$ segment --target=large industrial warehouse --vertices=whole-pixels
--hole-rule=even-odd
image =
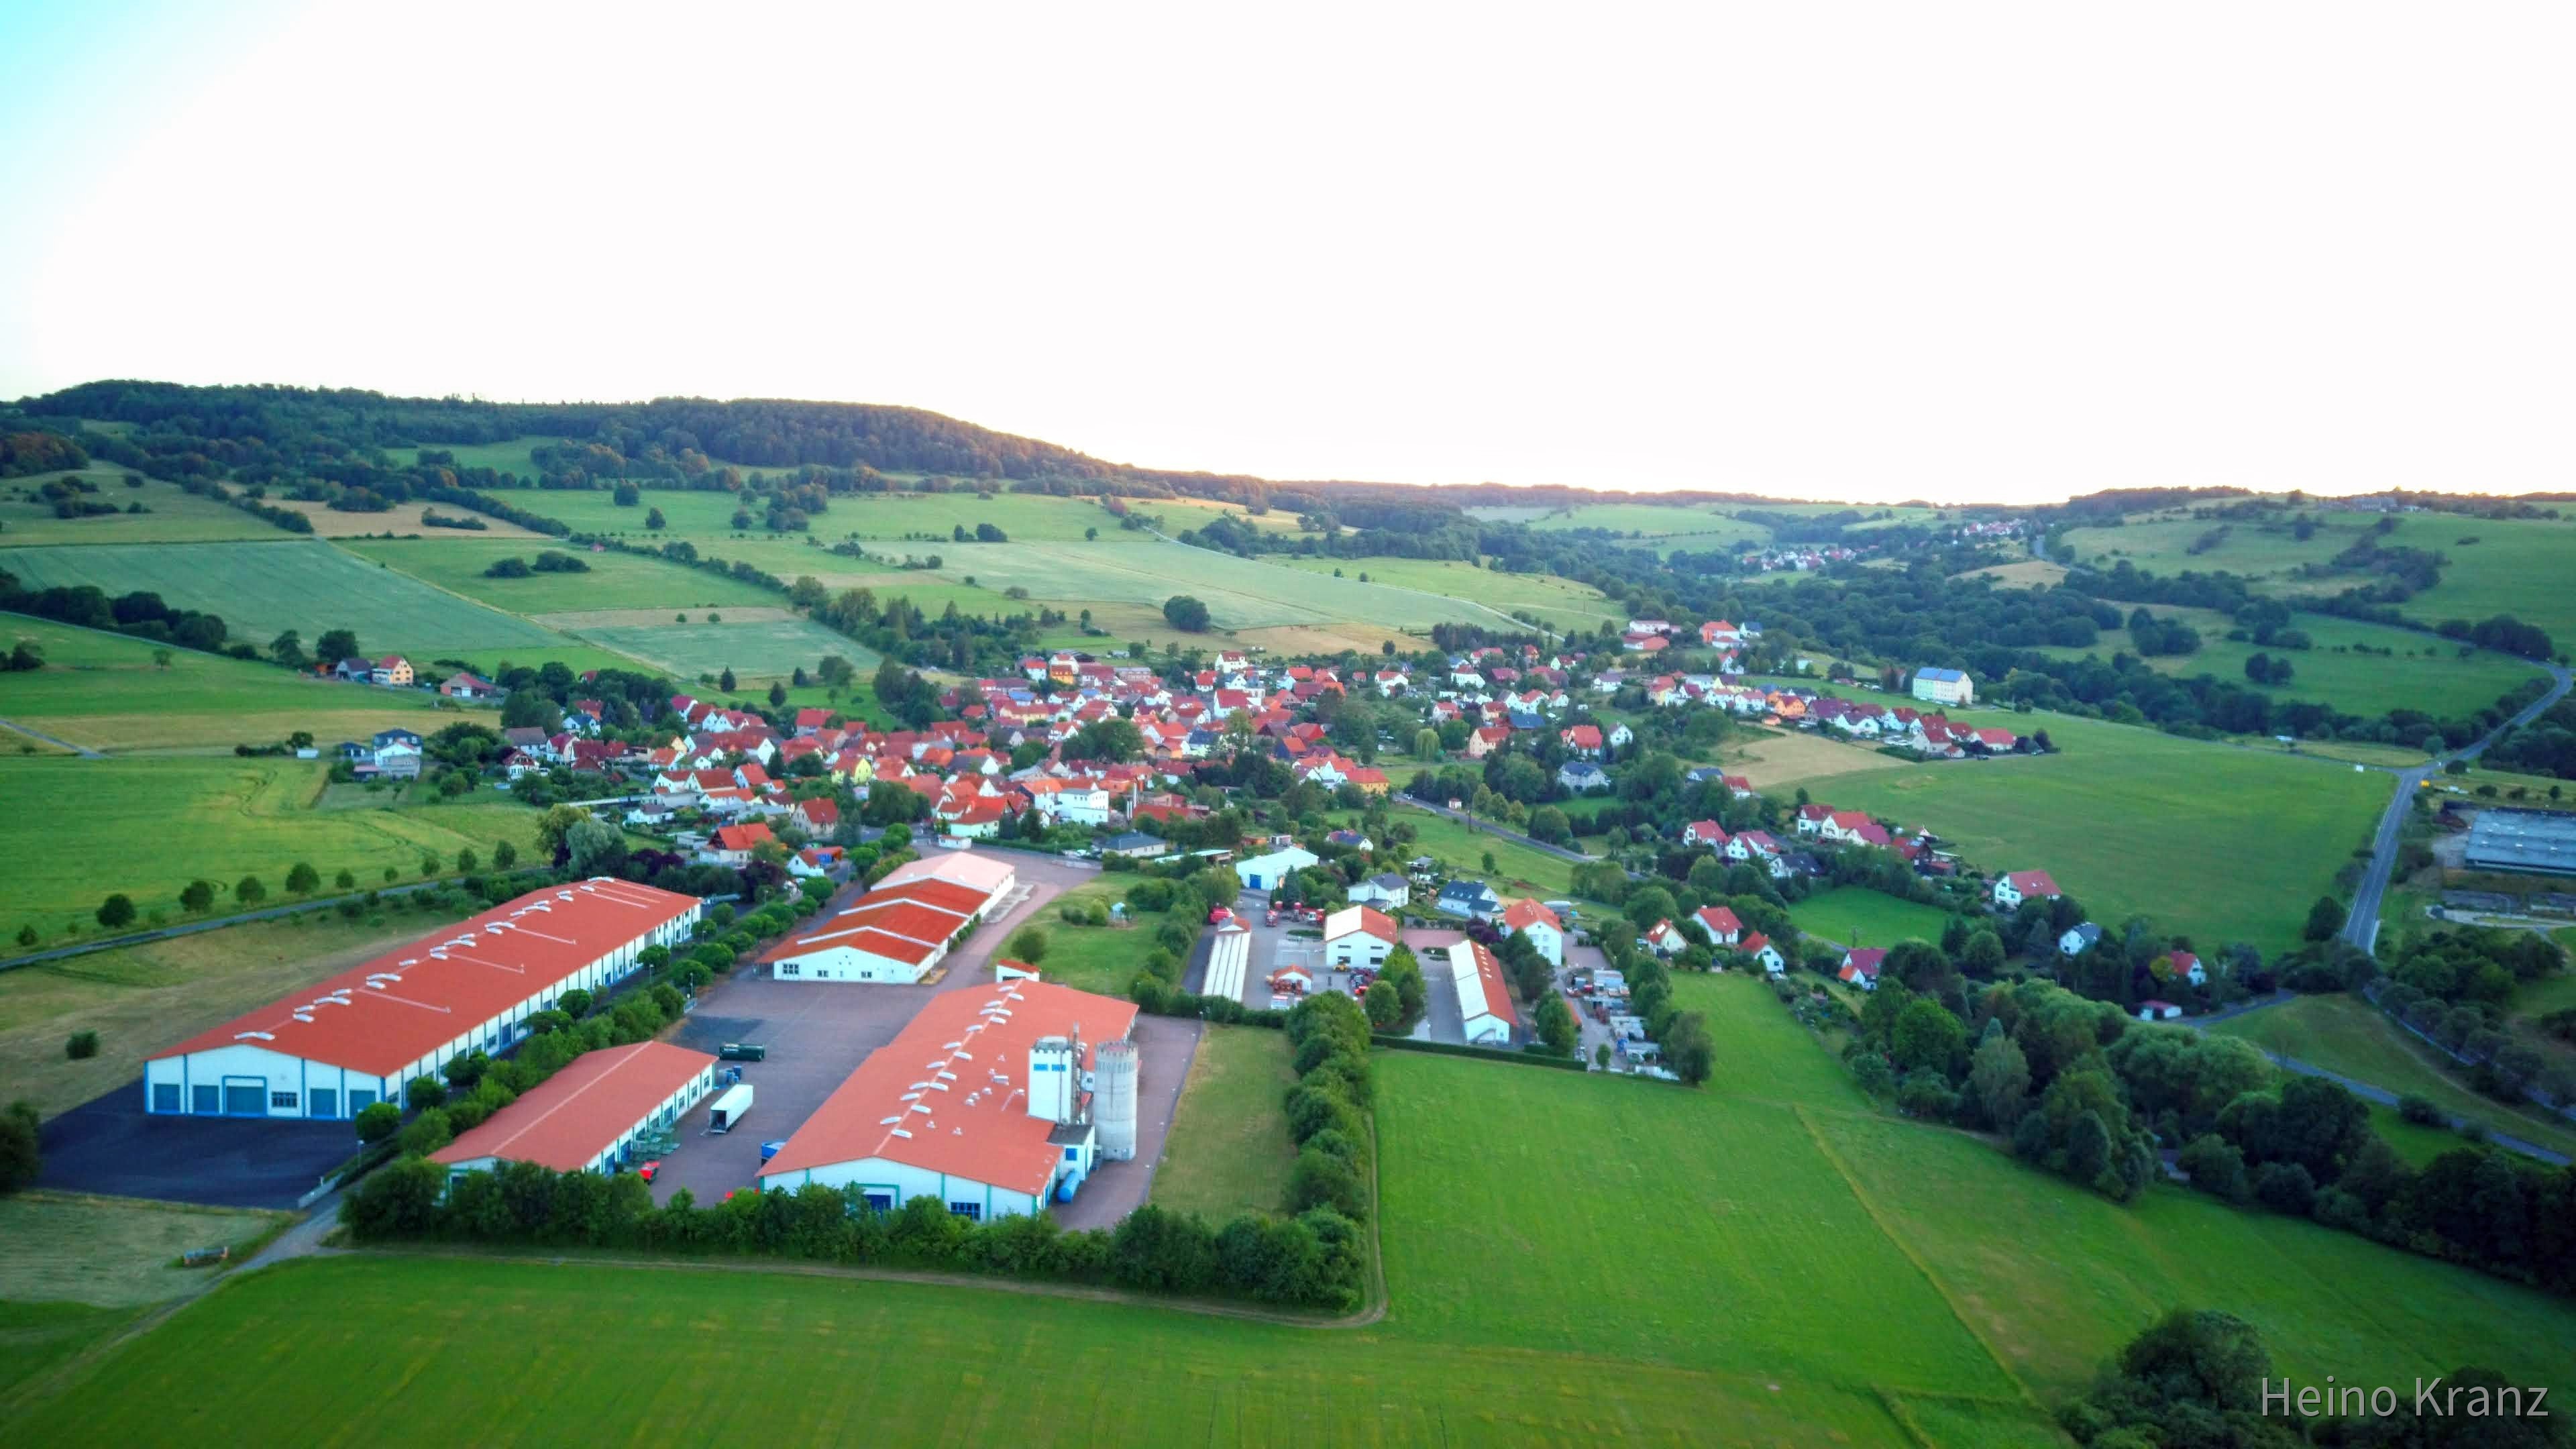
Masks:
[[[1016,871],[1008,862],[966,854],[946,854],[901,866],[855,903],[772,948],[764,958],[778,979],[909,984],[920,981],[944,958],[953,941],[976,925],[1016,887]]]
[[[2566,875],[2576,873],[2576,813],[2488,807],[2476,813],[2464,852],[2464,864],[2473,869],[2510,873]]]
[[[499,1051],[525,1034],[524,1022],[571,988],[599,991],[632,973],[644,948],[682,940],[702,914],[699,898],[609,878],[535,891],[432,934],[180,1043],[146,1062],[146,1111],[158,1114],[285,1118],[347,1118],[379,1100],[399,1100],[407,1083],[472,1050]]]
[[[456,1175],[524,1161],[562,1172],[587,1171],[614,1172],[629,1141],[649,1130],[668,1127],[713,1089],[717,1058],[656,1040],[588,1052],[431,1156]]]
[[[986,989],[957,989],[937,995],[892,1042],[872,1053],[759,1170],[762,1188],[792,1191],[809,1183],[858,1187],[871,1206],[890,1211],[919,1196],[932,1196],[961,1216],[977,1219],[1036,1212],[1051,1196],[1067,1202],[1097,1161],[1129,1158],[1135,1152],[1138,1053],[1129,1038],[1138,1010],[1130,1003],[1032,979],[1014,979]]]

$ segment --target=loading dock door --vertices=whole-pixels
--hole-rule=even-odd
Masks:
[[[224,1085],[224,1111],[226,1115],[247,1116],[265,1116],[268,1112],[268,1091],[266,1080],[258,1080],[247,1083],[227,1080]]]

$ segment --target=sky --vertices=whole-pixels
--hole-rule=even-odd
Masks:
[[[2576,488],[2575,10],[2562,4],[1900,4],[1608,6],[546,5],[0,1],[0,398],[106,377],[328,385],[516,400],[774,396],[914,405],[1127,463],[1304,478],[1712,489],[1869,501],[2040,501],[2112,486],[2519,491]]]

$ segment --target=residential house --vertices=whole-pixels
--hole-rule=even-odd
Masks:
[[[497,697],[500,692],[497,686],[473,673],[461,671],[443,679],[436,692],[446,698],[462,702],[486,701]]]
[[[1838,973],[1838,979],[1866,990],[1875,991],[1882,964],[1888,952],[1886,948],[1863,948],[1847,951]]]
[[[776,838],[767,823],[756,822],[748,824],[725,825],[718,828],[706,848],[700,852],[700,863],[729,866],[738,868],[751,862],[755,849],[765,844],[776,843]]]
[[[1497,893],[1482,882],[1469,880],[1452,881],[1439,894],[1435,907],[1440,913],[1465,919],[1487,919],[1501,911],[1501,903]]]
[[[1738,946],[1746,955],[1761,963],[1769,975],[1776,977],[1785,974],[1785,957],[1767,937],[1759,932],[1744,936]]]
[[[1716,946],[1731,947],[1738,945],[1742,938],[1742,925],[1736,914],[1726,906],[1702,907],[1694,917]]]
[[[1567,750],[1576,757],[1597,759],[1605,746],[1601,728],[1592,724],[1579,724],[1559,731],[1561,741]]]
[[[1410,886],[1401,875],[1389,872],[1377,874],[1352,885],[1347,892],[1347,899],[1355,903],[1364,903],[1389,908],[1400,909],[1409,904]]]
[[[2059,939],[2059,948],[2062,955],[2069,957],[2078,956],[2098,943],[2103,932],[2097,924],[2088,921],[2080,924],[2063,933]]]
[[[1358,969],[1379,970],[1400,939],[1398,930],[1392,919],[1367,905],[1352,905],[1328,914],[1323,924],[1323,946],[1326,963],[1334,969],[1346,971]]]
[[[2172,1021],[2182,1017],[2183,1009],[2178,1005],[2158,999],[2151,999],[2140,1001],[2136,1013],[2137,1019],[2146,1022]]]
[[[2048,872],[2040,869],[2007,873],[1994,879],[1991,895],[1996,904],[2007,910],[2017,909],[2026,899],[2054,899],[2063,894]]]
[[[414,681],[414,671],[407,659],[398,655],[388,655],[373,662],[369,671],[370,681],[374,684],[399,687],[411,685]]]
[[[1647,930],[1643,938],[1647,949],[1659,957],[1668,959],[1677,955],[1691,943],[1669,918],[1658,921]]]
[[[1965,672],[1953,669],[1925,667],[1917,670],[1913,676],[1911,692],[1914,698],[1949,705],[1966,705],[1974,702],[1974,684]]]
[[[1564,965],[1564,927],[1559,918],[1542,902],[1527,897],[1511,900],[1504,909],[1497,926],[1506,935],[1525,935],[1541,956],[1554,968]]]
[[[1166,855],[1171,850],[1167,841],[1147,833],[1131,831],[1109,837],[1100,842],[1099,849],[1103,856],[1116,856],[1131,859],[1151,859]]]
[[[1559,784],[1572,793],[1578,794],[1609,788],[1611,780],[1599,765],[1589,760],[1571,760],[1560,766],[1556,777]]]

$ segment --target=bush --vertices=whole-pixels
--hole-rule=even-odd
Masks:
[[[2176,1165],[2189,1176],[2192,1188],[2241,1205],[2251,1200],[2252,1192],[2241,1150],[2213,1133],[2196,1137],[2178,1153]]]
[[[1313,1207],[1328,1207],[1353,1219],[1364,1218],[1368,1208],[1366,1190],[1358,1173],[1348,1160],[1309,1147],[1301,1152],[1289,1178],[1288,1197],[1291,1212],[1300,1212]]]
[[[585,989],[573,988],[559,994],[553,1009],[562,1013],[573,1021],[577,1021],[589,1013],[593,1000],[592,994]]]
[[[1049,950],[1049,938],[1044,930],[1031,924],[1014,933],[1005,944],[1003,956],[1032,965],[1041,963]]]
[[[400,1109],[388,1102],[379,1101],[358,1111],[353,1121],[357,1137],[362,1144],[374,1145],[395,1135],[402,1125]]]
[[[1170,909],[1175,893],[1170,882],[1157,878],[1145,878],[1134,882],[1125,893],[1125,902],[1132,911],[1161,912]]]
[[[408,1156],[424,1156],[447,1145],[453,1140],[454,1134],[446,1109],[431,1107],[424,1110],[398,1133],[398,1141],[402,1152]]]
[[[412,1079],[405,1089],[405,1102],[415,1111],[434,1109],[444,1104],[448,1096],[448,1084],[439,1077],[426,1075]]]
[[[2401,1097],[2397,1107],[2401,1116],[2407,1122],[2426,1126],[2445,1127],[2449,1125],[2448,1114],[2428,1097],[2410,1093]]]
[[[70,1034],[65,1047],[67,1058],[71,1060],[84,1060],[96,1057],[100,1047],[99,1033],[94,1030],[83,1030]]]
[[[2315,1204],[2316,1190],[2314,1179],[2303,1164],[2276,1161],[2263,1164],[2255,1177],[2255,1194],[2264,1204],[2284,1213],[2305,1217],[2311,1214]]]

